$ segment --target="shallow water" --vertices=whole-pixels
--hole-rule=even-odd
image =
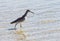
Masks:
[[[0,41],[60,41],[60,0],[0,0]],[[10,22],[11,22],[19,17],[20,17],[24,14],[27,9],[29,9],[35,13],[36,14],[29,13],[26,18],[26,20],[22,23],[22,27],[21,29],[18,23],[17,28],[16,32],[15,30],[9,30],[7,29],[14,28],[14,25],[16,24],[10,24]]]

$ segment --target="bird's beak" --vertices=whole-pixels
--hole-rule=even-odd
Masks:
[[[30,11],[30,12],[34,14],[34,12]]]

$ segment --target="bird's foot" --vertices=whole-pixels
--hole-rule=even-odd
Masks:
[[[16,30],[16,28],[10,28],[12,29],[7,29],[10,30]]]

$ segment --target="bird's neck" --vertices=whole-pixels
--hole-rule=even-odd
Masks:
[[[26,17],[28,12],[26,11],[24,15],[21,17]]]

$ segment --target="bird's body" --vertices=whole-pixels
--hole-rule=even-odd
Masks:
[[[12,22],[11,23],[11,24],[19,22],[23,22],[25,19],[26,18],[21,18],[23,17],[19,18],[15,20]]]
[[[16,31],[16,26],[19,22],[20,23],[20,27],[23,27],[21,25],[21,21],[22,23],[25,19],[25,17],[26,17],[28,12],[34,13],[29,10],[27,10],[23,16],[19,18],[18,18],[15,20],[11,22],[11,24],[16,23],[15,26],[15,28],[13,29],[8,29],[10,30],[14,30],[15,29]]]

